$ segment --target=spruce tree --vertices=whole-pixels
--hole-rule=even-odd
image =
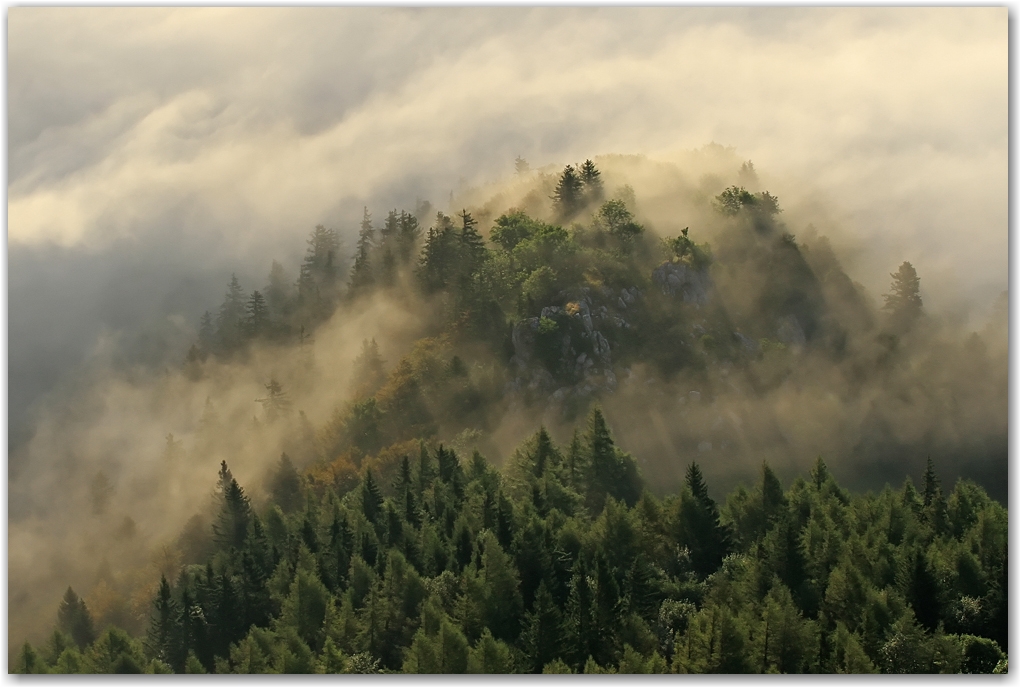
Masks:
[[[366,471],[364,481],[362,487],[362,509],[366,519],[373,524],[377,524],[383,507],[383,499],[380,490],[373,477],[370,469]]]
[[[896,273],[891,273],[892,281],[889,293],[883,296],[885,302],[882,308],[889,313],[890,322],[895,330],[906,331],[922,313],[922,300],[919,294],[919,284],[920,280],[914,267],[908,262],[903,262]]]
[[[583,204],[582,182],[575,169],[572,165],[567,165],[564,170],[557,184],[553,198],[555,202],[556,213],[561,221],[568,220],[578,212]]]
[[[253,291],[247,302],[245,310],[246,314],[245,325],[245,329],[249,337],[257,338],[264,334],[267,328],[269,316],[265,299],[258,290]]]
[[[729,552],[731,544],[731,536],[728,528],[720,524],[720,515],[716,502],[710,497],[700,469],[695,461],[689,465],[686,477],[687,494],[683,494],[680,503],[680,543],[687,546],[690,552],[691,565],[700,577],[704,577],[715,571],[721,564],[722,560]]]
[[[165,576],[161,575],[160,584],[154,604],[154,613],[151,619],[147,637],[147,645],[151,655],[162,662],[170,664],[173,647],[175,620],[178,612],[176,603],[171,594],[171,590]]]
[[[602,201],[604,197],[603,183],[601,178],[601,174],[593,162],[587,158],[580,169],[580,174],[584,187],[584,192],[585,200],[589,203],[597,203]]]
[[[371,263],[371,256],[375,247],[375,230],[372,224],[371,215],[365,206],[363,212],[363,218],[361,222],[356,249],[355,260],[349,286],[352,291],[357,291],[366,288],[372,284],[373,278]]]
[[[280,506],[281,510],[285,513],[292,513],[302,505],[301,479],[290,458],[286,453],[282,453],[279,463],[270,483],[270,492],[273,502]]]
[[[263,290],[269,317],[279,319],[289,314],[291,306],[292,292],[292,285],[282,265],[273,259],[268,279],[268,283]]]
[[[58,627],[70,636],[79,648],[83,649],[95,641],[96,635],[91,614],[83,599],[79,598],[72,588],[68,586],[58,610]]]
[[[562,642],[562,615],[544,580],[539,583],[535,596],[533,608],[525,617],[525,629],[523,635],[523,647],[528,659],[530,672],[541,673],[544,666],[559,656]]]
[[[247,535],[249,525],[252,515],[251,505],[247,496],[235,479],[231,477],[223,493],[223,503],[217,521],[213,527],[216,541],[222,547],[228,550],[241,547]]]
[[[245,296],[236,275],[232,274],[230,283],[217,317],[217,335],[222,346],[229,351],[237,347],[240,343],[245,311]]]

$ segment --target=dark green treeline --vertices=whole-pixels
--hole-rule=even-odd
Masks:
[[[908,479],[901,489],[856,496],[840,488],[820,458],[812,472],[784,488],[767,464],[753,488],[738,488],[721,508],[711,497],[697,464],[690,464],[684,489],[660,501],[644,490],[634,459],[617,447],[598,408],[568,446],[557,446],[543,429],[518,449],[501,473],[477,453],[465,458],[441,446],[422,445],[417,455],[405,455],[393,483],[381,484],[367,467],[348,491],[313,485],[284,458],[272,483],[272,501],[257,509],[223,463],[219,472],[219,517],[209,533],[214,552],[203,564],[186,565],[175,580],[161,580],[146,637],[132,637],[116,627],[94,629],[88,608],[70,589],[59,607],[58,627],[43,647],[25,644],[14,667],[19,672],[91,673],[536,672],[704,673],[795,672],[979,673],[1004,671],[1007,640],[1007,511],[972,482],[960,481],[946,497],[930,464],[918,489]]]

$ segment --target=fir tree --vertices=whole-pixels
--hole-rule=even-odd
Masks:
[[[572,165],[567,165],[564,170],[557,184],[553,198],[557,215],[562,220],[567,220],[574,216],[581,208],[583,201],[582,181]]]
[[[96,637],[92,616],[83,599],[79,598],[72,588],[68,586],[58,610],[58,627],[72,638],[77,646],[82,649],[94,642]]]
[[[289,414],[291,410],[291,401],[279,382],[275,378],[271,378],[269,383],[264,385],[267,392],[266,397],[254,400],[262,405],[267,422],[273,422],[278,418]]]
[[[372,224],[371,215],[365,207],[357,241],[355,259],[349,286],[352,291],[357,291],[368,287],[373,281],[372,267],[370,262],[372,253],[375,247],[375,230]]]
[[[170,663],[174,640],[175,620],[178,612],[176,603],[171,594],[171,590],[165,576],[161,576],[160,586],[154,604],[154,613],[151,619],[147,639],[149,651],[155,658],[168,664]]]
[[[591,203],[597,203],[602,202],[604,195],[603,183],[601,177],[601,173],[590,159],[587,159],[580,168],[580,174],[581,180],[584,186],[584,194],[586,202]]]
[[[892,282],[889,293],[883,296],[885,301],[883,308],[889,313],[890,320],[894,328],[905,331],[922,313],[922,300],[919,294],[919,284],[920,280],[914,267],[908,262],[903,262],[897,272],[891,274]]]
[[[279,463],[270,483],[270,493],[274,503],[278,504],[284,513],[292,513],[302,505],[301,479],[291,460],[286,453],[282,453]]]
[[[245,326],[246,331],[249,337],[256,338],[261,336],[265,333],[268,323],[268,309],[265,299],[258,290],[252,292],[245,309],[246,313]]]
[[[217,322],[217,333],[221,344],[228,351],[234,349],[240,343],[245,309],[245,301],[244,292],[237,278],[236,274],[232,274],[226,295],[218,313]]]

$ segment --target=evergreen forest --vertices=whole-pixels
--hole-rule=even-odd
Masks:
[[[265,285],[248,293],[233,275],[221,304],[200,317],[194,343],[157,382],[207,396],[187,436],[168,434],[156,460],[160,483],[184,484],[165,503],[191,500],[172,538],[158,542],[162,564],[131,576],[110,559],[100,594],[71,587],[50,602],[52,627],[11,651],[12,672],[37,673],[1000,673],[1008,671],[1008,515],[1005,506],[1005,322],[961,335],[925,310],[917,269],[899,257],[880,304],[848,276],[828,239],[811,228],[794,237],[778,198],[760,187],[753,164],[670,195],[635,191],[635,161],[611,156],[551,171],[533,170],[519,157],[512,191],[479,190],[459,211],[442,212],[424,200],[376,219],[365,207],[355,242],[320,224],[307,238],[307,251],[296,276],[274,260]],[[92,517],[115,522],[125,552],[145,536],[109,469],[84,481]],[[258,397],[234,413],[225,391],[237,370],[259,370]],[[355,355],[326,363],[339,340],[354,341]],[[401,336],[369,335],[380,321]]]

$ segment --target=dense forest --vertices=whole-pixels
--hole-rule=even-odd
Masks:
[[[389,211],[379,227],[366,207],[354,247],[346,251],[338,231],[316,226],[296,280],[274,261],[265,287],[248,293],[233,276],[221,306],[205,313],[178,376],[198,389],[225,386],[225,370],[265,370],[257,411],[225,412],[208,397],[188,443],[168,433],[160,460],[162,479],[196,475],[215,495],[193,509],[150,582],[120,582],[107,570],[102,614],[68,587],[50,638],[21,646],[11,667],[25,673],[191,672],[761,673],[987,673],[1007,670],[1007,510],[971,478],[944,489],[936,466],[999,455],[1006,439],[1003,325],[959,337],[924,310],[917,270],[902,261],[879,308],[845,272],[828,240],[809,231],[810,247],[789,232],[777,197],[761,189],[750,161],[720,192],[689,191],[692,223],[669,234],[638,217],[634,187],[609,187],[593,160],[541,175],[517,159],[518,193],[512,205],[500,194],[448,215],[419,200],[412,211]],[[343,390],[330,390],[317,359],[338,320],[354,329],[404,310],[420,317],[399,342],[358,337],[359,355],[346,363]],[[818,446],[900,488],[844,490],[815,450]],[[87,485],[94,517],[116,512],[112,479],[98,471]],[[230,470],[248,454],[271,452],[273,463],[243,486]],[[783,413],[801,417],[810,436],[789,432]],[[130,542],[137,525],[125,515],[117,537]],[[709,477],[728,470],[728,482],[710,496]],[[751,469],[759,475],[749,488],[740,481]]]
[[[598,407],[569,446],[557,446],[543,428],[518,449],[502,474],[476,452],[466,461],[441,445],[401,455],[391,482],[365,465],[360,485],[342,492],[310,485],[284,454],[273,477],[270,502],[259,513],[224,463],[219,472],[219,513],[208,540],[191,544],[207,548],[206,563],[184,566],[173,584],[162,577],[145,638],[135,638],[113,626],[98,635],[86,604],[69,588],[59,608],[59,626],[43,648],[24,644],[17,667],[21,672],[360,673],[391,671],[438,673],[666,673],[836,672],[843,673],[1003,673],[1008,639],[1007,512],[973,483],[960,481],[946,497],[930,464],[918,490],[908,478],[901,489],[855,497],[839,487],[820,458],[811,473],[785,489],[766,463],[756,486],[731,493],[722,509],[710,496],[697,463],[689,464],[684,490],[660,501],[644,489],[633,458],[617,447]]]

